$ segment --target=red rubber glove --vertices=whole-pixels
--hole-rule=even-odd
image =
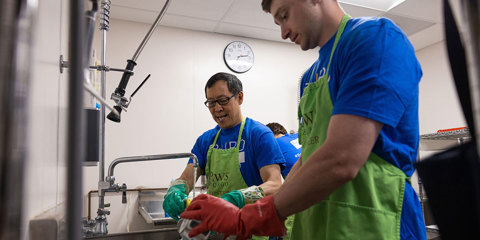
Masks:
[[[193,200],[187,209],[180,215],[182,218],[199,220],[202,222],[190,231],[189,236],[193,237],[198,234],[211,230],[224,234],[225,236],[236,235],[238,240],[251,238],[251,235],[266,236],[284,236],[286,233],[284,222],[279,219],[274,204],[274,200],[272,195],[260,199],[255,203],[246,205],[241,209],[226,201],[220,198],[205,194],[201,194]]]

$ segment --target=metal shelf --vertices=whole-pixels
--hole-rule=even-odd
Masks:
[[[426,151],[436,151],[445,150],[449,148],[462,143],[471,139],[470,133],[467,127],[464,129],[451,131],[435,133],[427,134],[420,135],[420,143],[419,150]]]

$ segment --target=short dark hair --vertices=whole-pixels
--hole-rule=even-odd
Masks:
[[[236,95],[240,92],[243,91],[243,87],[241,82],[235,75],[223,72],[221,72],[214,74],[207,82],[205,88],[205,96],[206,94],[206,90],[214,85],[217,81],[221,80],[226,81],[228,89],[232,94]]]
[[[262,0],[262,4],[261,2],[262,8],[265,12],[270,13],[270,11],[272,0]]]
[[[280,124],[275,122],[273,122],[268,124],[265,126],[269,127],[274,134],[274,135],[281,134],[287,134],[287,130]]]

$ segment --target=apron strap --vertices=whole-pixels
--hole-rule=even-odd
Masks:
[[[238,137],[237,142],[236,151],[239,152],[241,138],[243,131],[246,120],[246,117],[243,117],[242,120]],[[218,139],[218,137],[222,129],[220,128],[216,135],[212,144],[210,147],[214,147]]]
[[[346,24],[351,17],[347,14],[345,14],[342,19],[339,27],[337,31],[334,43],[329,60],[326,72],[326,77],[328,80],[328,77],[331,61],[333,57],[335,49],[338,44],[339,40],[343,33],[345,28]]]

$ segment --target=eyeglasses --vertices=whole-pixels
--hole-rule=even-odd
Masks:
[[[204,102],[205,106],[209,108],[214,108],[216,104],[217,103],[222,106],[223,106],[229,103],[230,99],[236,96],[238,94],[235,94],[229,97],[222,97],[216,100],[208,100]]]

